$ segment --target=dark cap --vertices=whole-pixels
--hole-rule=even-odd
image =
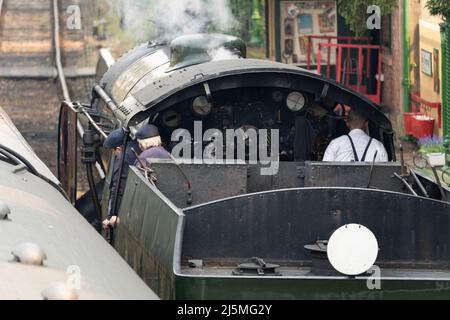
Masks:
[[[106,139],[104,142],[103,147],[106,148],[110,149],[117,148],[121,146],[122,146],[125,135],[123,131],[124,130],[120,128],[110,133],[110,134]]]
[[[150,124],[147,124],[137,131],[136,135],[136,139],[142,140],[151,138],[156,137],[160,135],[159,132],[158,128],[154,125]]]

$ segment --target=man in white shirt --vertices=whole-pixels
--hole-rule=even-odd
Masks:
[[[388,162],[388,156],[384,145],[379,141],[370,137],[366,132],[368,121],[364,116],[353,110],[349,114],[347,125],[351,132],[347,135],[342,136],[332,141],[325,152],[323,161],[328,162],[373,162],[376,153],[375,162]]]

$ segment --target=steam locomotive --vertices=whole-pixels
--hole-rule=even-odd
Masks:
[[[396,162],[392,124],[376,104],[341,84],[297,67],[269,61],[246,59],[245,46],[241,40],[230,36],[201,34],[184,36],[167,43],[146,43],[128,52],[110,67],[95,87],[91,103],[87,105],[66,102],[62,110],[62,119],[73,119],[63,123],[60,135],[61,149],[60,164],[65,190],[76,190],[74,178],[76,147],[67,137],[75,136],[75,118],[87,113],[90,117],[88,131],[97,138],[89,139],[90,161],[102,164],[108,174],[81,201],[95,203],[90,208],[86,205],[85,216],[92,221],[105,217],[109,200],[113,166],[117,159],[101,147],[102,136],[117,128],[123,128],[130,141],[141,126],[151,123],[159,127],[164,144],[171,152],[178,146],[177,132],[182,129],[195,139],[185,141],[190,148],[174,160],[147,160],[146,164],[157,178],[156,184],[138,167],[130,167],[122,203],[117,210],[121,223],[114,232],[113,246],[160,297],[166,299],[258,299],[391,298],[450,297],[449,245],[450,205],[445,199],[448,189],[434,196],[426,192],[428,180],[407,175],[403,163]],[[335,230],[350,223],[365,225],[375,234],[380,250],[376,264],[381,270],[381,289],[372,291],[367,287],[368,273],[352,276],[338,273],[328,264],[326,243]],[[353,109],[369,118],[369,134],[383,143],[388,153],[390,163],[325,163],[321,161],[326,146],[332,139],[348,132],[344,120],[347,109]],[[219,160],[206,163],[199,158],[213,141],[200,134],[212,129],[225,133],[229,130],[245,132],[251,129],[277,131],[278,135],[258,135],[258,154],[264,154],[271,139],[277,139],[279,149],[276,155],[277,170],[268,175],[260,174],[267,164],[249,160],[249,153],[240,161]],[[236,135],[248,147],[250,137]],[[225,60],[221,58],[223,50],[230,52]]]

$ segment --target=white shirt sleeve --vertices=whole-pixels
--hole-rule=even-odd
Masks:
[[[378,162],[388,162],[389,160],[387,152],[384,146],[381,142],[377,141],[377,148],[378,152],[377,159]]]
[[[326,150],[322,161],[325,162],[334,162],[336,158],[336,142],[334,139],[329,145]]]

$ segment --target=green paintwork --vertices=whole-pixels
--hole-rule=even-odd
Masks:
[[[404,111],[409,113],[411,109],[410,104],[410,89],[411,85],[410,78],[410,48],[409,25],[409,15],[407,9],[409,5],[408,0],[404,0],[403,3],[403,54],[404,74],[404,78],[403,82],[404,88]]]
[[[174,278],[173,265],[175,241],[179,223],[181,223],[183,215],[180,210],[172,204],[154,187],[137,174],[136,168],[130,168],[125,192],[119,215],[121,220],[121,226],[117,229],[114,239],[114,246],[121,255],[154,291],[163,299],[170,299],[174,298],[173,286]]]
[[[445,140],[446,148],[446,165],[450,167],[450,83],[449,79],[450,75],[450,24],[448,22],[441,24],[441,30],[442,64],[441,62],[442,70],[442,103],[443,123],[443,135]]]
[[[367,299],[371,300],[382,299],[450,299],[450,281],[424,280],[417,281],[411,280],[380,280],[381,289],[369,290],[367,286],[368,278],[358,279],[315,279],[257,278],[220,278],[190,277],[176,276],[176,299],[185,300],[195,300],[199,299],[214,300],[233,300],[237,299],[264,300],[272,300],[276,299],[285,300],[330,300],[356,300]],[[368,283],[374,284],[371,278]]]

